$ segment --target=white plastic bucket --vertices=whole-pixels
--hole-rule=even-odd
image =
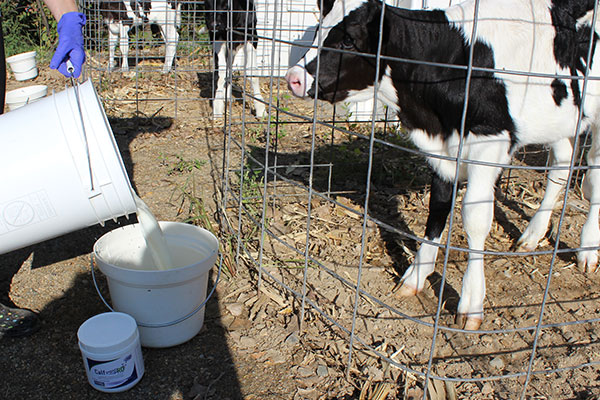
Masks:
[[[92,83],[88,80],[79,86],[79,94],[86,131],[84,136],[74,88],[70,88],[0,116],[0,171],[2,186],[0,193],[0,254],[36,243],[89,226],[136,212],[136,207],[131,186],[110,126]]]
[[[7,92],[5,98],[6,103],[11,111],[19,108],[27,104],[37,101],[46,96],[48,89],[47,85],[33,85],[17,89]]]
[[[136,385],[144,374],[144,366],[139,334],[135,320],[130,316],[123,313],[111,312],[97,315],[89,319],[82,324],[77,333],[80,351],[81,351],[88,381],[93,388],[104,392],[122,392]]]
[[[10,67],[17,81],[22,81],[35,78],[38,74],[38,70],[36,66],[36,51],[31,51],[22,53],[6,58],[6,60]]]
[[[114,310],[126,313],[134,317],[139,327],[142,347],[170,347],[186,342],[195,336],[203,326],[204,316],[204,305],[207,299],[208,273],[215,263],[218,252],[218,242],[215,236],[205,229],[184,223],[159,221],[175,267],[165,270],[158,270],[146,245],[139,224],[130,225],[116,229],[102,236],[94,245],[94,254],[98,267],[106,277]]]

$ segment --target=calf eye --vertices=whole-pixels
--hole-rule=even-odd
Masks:
[[[349,35],[344,35],[344,37],[342,41],[342,48],[345,49],[351,49],[355,47],[355,43],[352,37],[348,36]]]

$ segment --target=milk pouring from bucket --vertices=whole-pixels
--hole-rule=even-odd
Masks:
[[[0,254],[14,250],[109,220],[137,212],[131,185],[109,123],[90,79],[80,85],[73,82],[72,87],[28,105],[0,116],[0,180],[2,184],[0,192]]]

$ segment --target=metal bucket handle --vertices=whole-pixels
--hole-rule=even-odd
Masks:
[[[79,91],[79,83],[75,79],[73,75],[74,68],[70,60],[67,60],[67,70],[71,75],[70,80],[73,87],[80,119],[83,137],[84,141],[88,164],[90,183],[90,191],[94,193],[94,184],[90,152],[88,138],[85,125],[81,103]]]
[[[221,256],[219,264],[217,276],[216,280],[210,292],[202,303],[192,311],[186,315],[171,322],[158,324],[151,324],[141,323],[136,321],[137,325],[142,327],[149,328],[161,328],[171,326],[187,320],[201,310],[212,296],[215,290],[220,279],[221,272],[223,261]],[[94,269],[94,255],[92,252],[90,255],[90,265],[92,276],[93,282],[96,290],[102,301],[105,305],[110,311],[115,312],[115,311],[108,303],[101,293],[97,284]]]

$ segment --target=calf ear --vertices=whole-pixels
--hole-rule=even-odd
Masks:
[[[335,0],[316,0],[318,6],[322,13],[323,17],[327,15],[331,10],[335,2]]]
[[[381,37],[383,46],[387,45],[389,36],[390,26],[388,15],[389,10],[386,10],[386,14],[384,16],[383,25],[381,25],[381,14],[382,10],[381,3],[377,0],[370,0],[370,4],[368,16],[363,22],[366,24],[371,47],[371,51],[376,51],[379,43],[379,38]]]

